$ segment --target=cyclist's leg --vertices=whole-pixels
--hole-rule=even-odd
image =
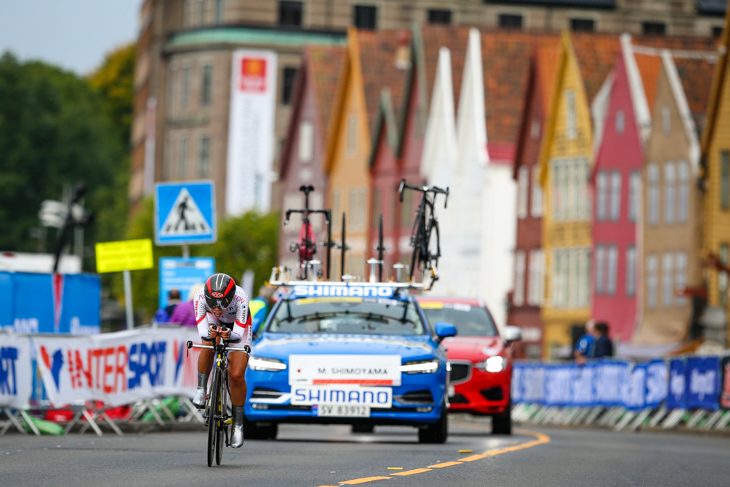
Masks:
[[[245,372],[248,361],[248,354],[241,352],[229,352],[228,357],[228,373],[230,385],[230,391],[233,416],[233,426],[230,444],[235,448],[241,447],[244,441],[243,422],[243,413],[246,394]]]
[[[208,381],[214,358],[214,350],[208,349],[201,349],[198,358],[198,383],[195,395],[192,401],[195,407],[202,409],[205,405],[205,401]],[[209,345],[213,344],[213,341],[202,340],[203,344]]]

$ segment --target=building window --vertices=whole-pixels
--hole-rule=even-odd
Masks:
[[[183,27],[189,27],[193,26],[193,16],[194,6],[195,0],[185,0],[183,15]]]
[[[220,24],[224,23],[225,11],[225,0],[215,0],[215,23]]]
[[[428,22],[434,24],[451,24],[451,10],[443,9],[428,9]]]
[[[303,9],[303,3],[300,1],[279,1],[279,24],[285,26],[294,26],[299,27],[302,25]]]
[[[595,284],[594,288],[595,290],[595,294],[599,295],[604,293],[605,283],[605,260],[604,247],[601,245],[597,245],[595,249]]]
[[[626,251],[626,296],[634,296],[636,292],[636,259],[637,255],[635,246],[630,246]]]
[[[314,128],[311,121],[303,120],[300,125],[299,134],[299,159],[301,163],[307,163],[311,161],[313,156]]]
[[[671,130],[671,125],[670,112],[669,108],[665,106],[666,107],[662,107],[662,127],[664,135],[669,135]]]
[[[675,275],[676,303],[678,306],[682,306],[686,304],[686,300],[684,293],[687,282],[687,256],[686,252],[681,251],[676,253],[675,260]]]
[[[168,71],[168,77],[167,84],[168,82],[167,93],[167,100],[169,107],[170,112],[174,111],[177,98],[177,86],[176,82],[177,72],[177,68],[172,64],[171,64]]]
[[[675,166],[671,161],[664,164],[664,218],[665,223],[669,224],[674,223],[675,215],[675,191],[676,179]]]
[[[616,114],[615,121],[615,126],[616,132],[621,135],[624,131],[625,125],[625,115],[623,110],[618,110]]]
[[[577,264],[577,281],[576,285],[577,289],[575,306],[579,307],[587,307],[590,303],[590,278],[591,274],[590,269],[590,248],[579,248],[575,249]]]
[[[650,254],[647,258],[647,277],[646,281],[647,289],[647,305],[648,309],[655,309],[657,304],[657,289],[658,281],[657,270],[658,264],[656,254]]]
[[[349,200],[348,211],[350,223],[350,227],[354,230],[361,230],[365,228],[366,221],[366,190],[359,188],[349,190]]]
[[[555,160],[551,163],[553,172],[552,187],[552,199],[554,220],[581,220],[590,219],[590,203],[587,185],[588,167],[585,157],[565,160]]]
[[[523,22],[523,16],[518,14],[498,14],[498,23],[499,27],[504,28],[508,28],[521,29]]]
[[[664,35],[666,31],[666,24],[659,22],[642,22],[642,33],[645,35]]]
[[[541,124],[540,120],[536,118],[537,119],[533,119],[531,126],[531,132],[530,134],[532,139],[535,140],[539,138],[541,130]]]
[[[562,308],[566,306],[568,269],[568,260],[566,252],[562,250],[555,250],[553,253],[553,279],[551,285],[551,301],[554,308]]]
[[[187,151],[187,139],[183,136],[178,139],[178,168],[177,166],[178,179],[182,180],[186,179],[186,173]]]
[[[210,138],[207,136],[201,136],[199,143],[199,158],[198,177],[203,178],[208,177],[210,173]]]
[[[198,5],[198,11],[197,15],[198,19],[198,25],[201,25],[205,23],[205,13],[206,1],[204,0],[199,0]]]
[[[538,218],[542,216],[543,202],[543,193],[542,188],[539,177],[540,173],[539,168],[533,168],[532,173],[531,204],[531,217]]]
[[[721,208],[724,210],[730,209],[730,153],[727,151],[721,151],[721,182],[720,180],[721,187]]]
[[[596,177],[596,219],[599,221],[603,221],[606,217],[607,195],[607,175],[605,171],[599,171]]]
[[[522,306],[524,303],[525,275],[525,254],[523,250],[517,250],[515,253],[515,267],[513,301],[514,306]]]
[[[528,205],[529,170],[527,166],[521,166],[518,172],[518,202],[517,215],[519,219],[523,219],[527,217]]]
[[[347,155],[351,156],[355,154],[357,147],[357,115],[351,115],[348,117],[347,130],[346,145]]]
[[[650,163],[647,170],[648,176],[648,219],[650,224],[657,224],[659,221],[659,201],[660,197],[659,174],[659,170],[656,163]]]
[[[718,298],[719,302],[722,306],[727,306],[728,275],[724,272],[718,272],[718,290],[719,294]],[[728,261],[729,247],[727,243],[721,243],[719,247],[719,257],[722,263],[727,265]]]
[[[377,27],[377,7],[370,5],[355,5],[353,9],[353,23],[358,29],[375,30]]]
[[[685,161],[680,161],[677,166],[678,166],[678,201],[677,218],[679,222],[687,222],[689,213],[689,203],[690,181],[690,173],[689,164]]]
[[[673,288],[672,284],[673,280],[673,259],[672,253],[664,253],[662,261],[662,305],[665,307],[671,307],[673,300]]]
[[[587,19],[575,18],[570,20],[570,29],[575,32],[595,32],[595,21],[592,19]]]
[[[291,98],[296,77],[298,69],[293,67],[285,67],[283,70],[283,77],[282,88],[281,103],[284,105],[289,105],[291,101]]]
[[[630,176],[629,211],[629,217],[630,221],[635,222],[637,221],[641,191],[641,173],[638,171],[633,171]]]
[[[618,251],[616,245],[608,246],[607,271],[607,281],[606,290],[607,294],[612,295],[616,294],[617,281],[618,261]]]
[[[189,102],[190,73],[190,66],[186,66],[182,68],[181,83],[181,107],[187,107]]]
[[[572,90],[566,90],[565,94],[566,106],[566,137],[569,139],[574,139],[577,133],[576,130],[576,113],[575,92]]]
[[[722,36],[723,30],[723,26],[713,26],[711,30],[712,36],[716,38],[720,38]]]
[[[610,217],[612,221],[618,221],[620,216],[621,198],[621,173],[618,171],[613,171],[611,175],[611,194],[610,213]]]
[[[213,66],[209,64],[203,65],[203,71],[201,93],[201,104],[204,106],[210,105],[212,100],[212,82]]]
[[[540,306],[543,304],[544,288],[544,272],[545,264],[543,251],[540,249],[530,250],[529,259],[528,304],[534,306]]]

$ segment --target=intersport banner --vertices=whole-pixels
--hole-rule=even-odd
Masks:
[[[99,400],[110,406],[124,405],[140,399],[146,399],[168,395],[193,395],[197,384],[197,361],[198,349],[191,349],[187,357],[186,341],[200,342],[197,330],[189,328],[152,328],[91,336],[61,337],[33,337],[32,342],[47,395],[53,407],[62,407],[78,401]]]
[[[26,336],[0,333],[0,406],[4,406],[19,409],[26,409],[30,407],[29,403],[32,389],[33,370],[31,364],[31,348],[30,339]]]

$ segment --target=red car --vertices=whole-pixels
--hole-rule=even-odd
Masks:
[[[492,416],[492,433],[497,434],[511,434],[512,429],[511,412],[511,398],[512,360],[510,343],[521,339],[521,331],[516,327],[507,327],[502,338],[483,300],[478,299],[456,298],[442,298],[421,296],[417,299],[432,325],[438,322],[446,322],[455,325],[458,331],[457,336],[448,338],[443,341],[451,365],[449,395],[450,411]]]

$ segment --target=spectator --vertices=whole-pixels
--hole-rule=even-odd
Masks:
[[[158,309],[154,317],[154,322],[159,323],[164,323],[169,322],[173,314],[176,307],[180,302],[181,297],[180,292],[176,289],[172,289],[168,294],[168,301],[167,305],[163,308]]]
[[[585,333],[579,340],[574,351],[574,356],[578,364],[582,364],[586,363],[588,357],[590,357],[593,350],[593,345],[595,340],[594,331],[594,324],[593,320],[589,320],[585,326]]]
[[[592,353],[590,355],[591,358],[613,357],[613,344],[608,336],[609,326],[606,322],[597,322],[594,328],[595,340]]]
[[[177,305],[175,310],[169,320],[170,323],[178,324],[182,326],[196,326],[195,312],[193,298],[198,290],[202,287],[202,284],[193,285],[189,291],[188,300]]]

